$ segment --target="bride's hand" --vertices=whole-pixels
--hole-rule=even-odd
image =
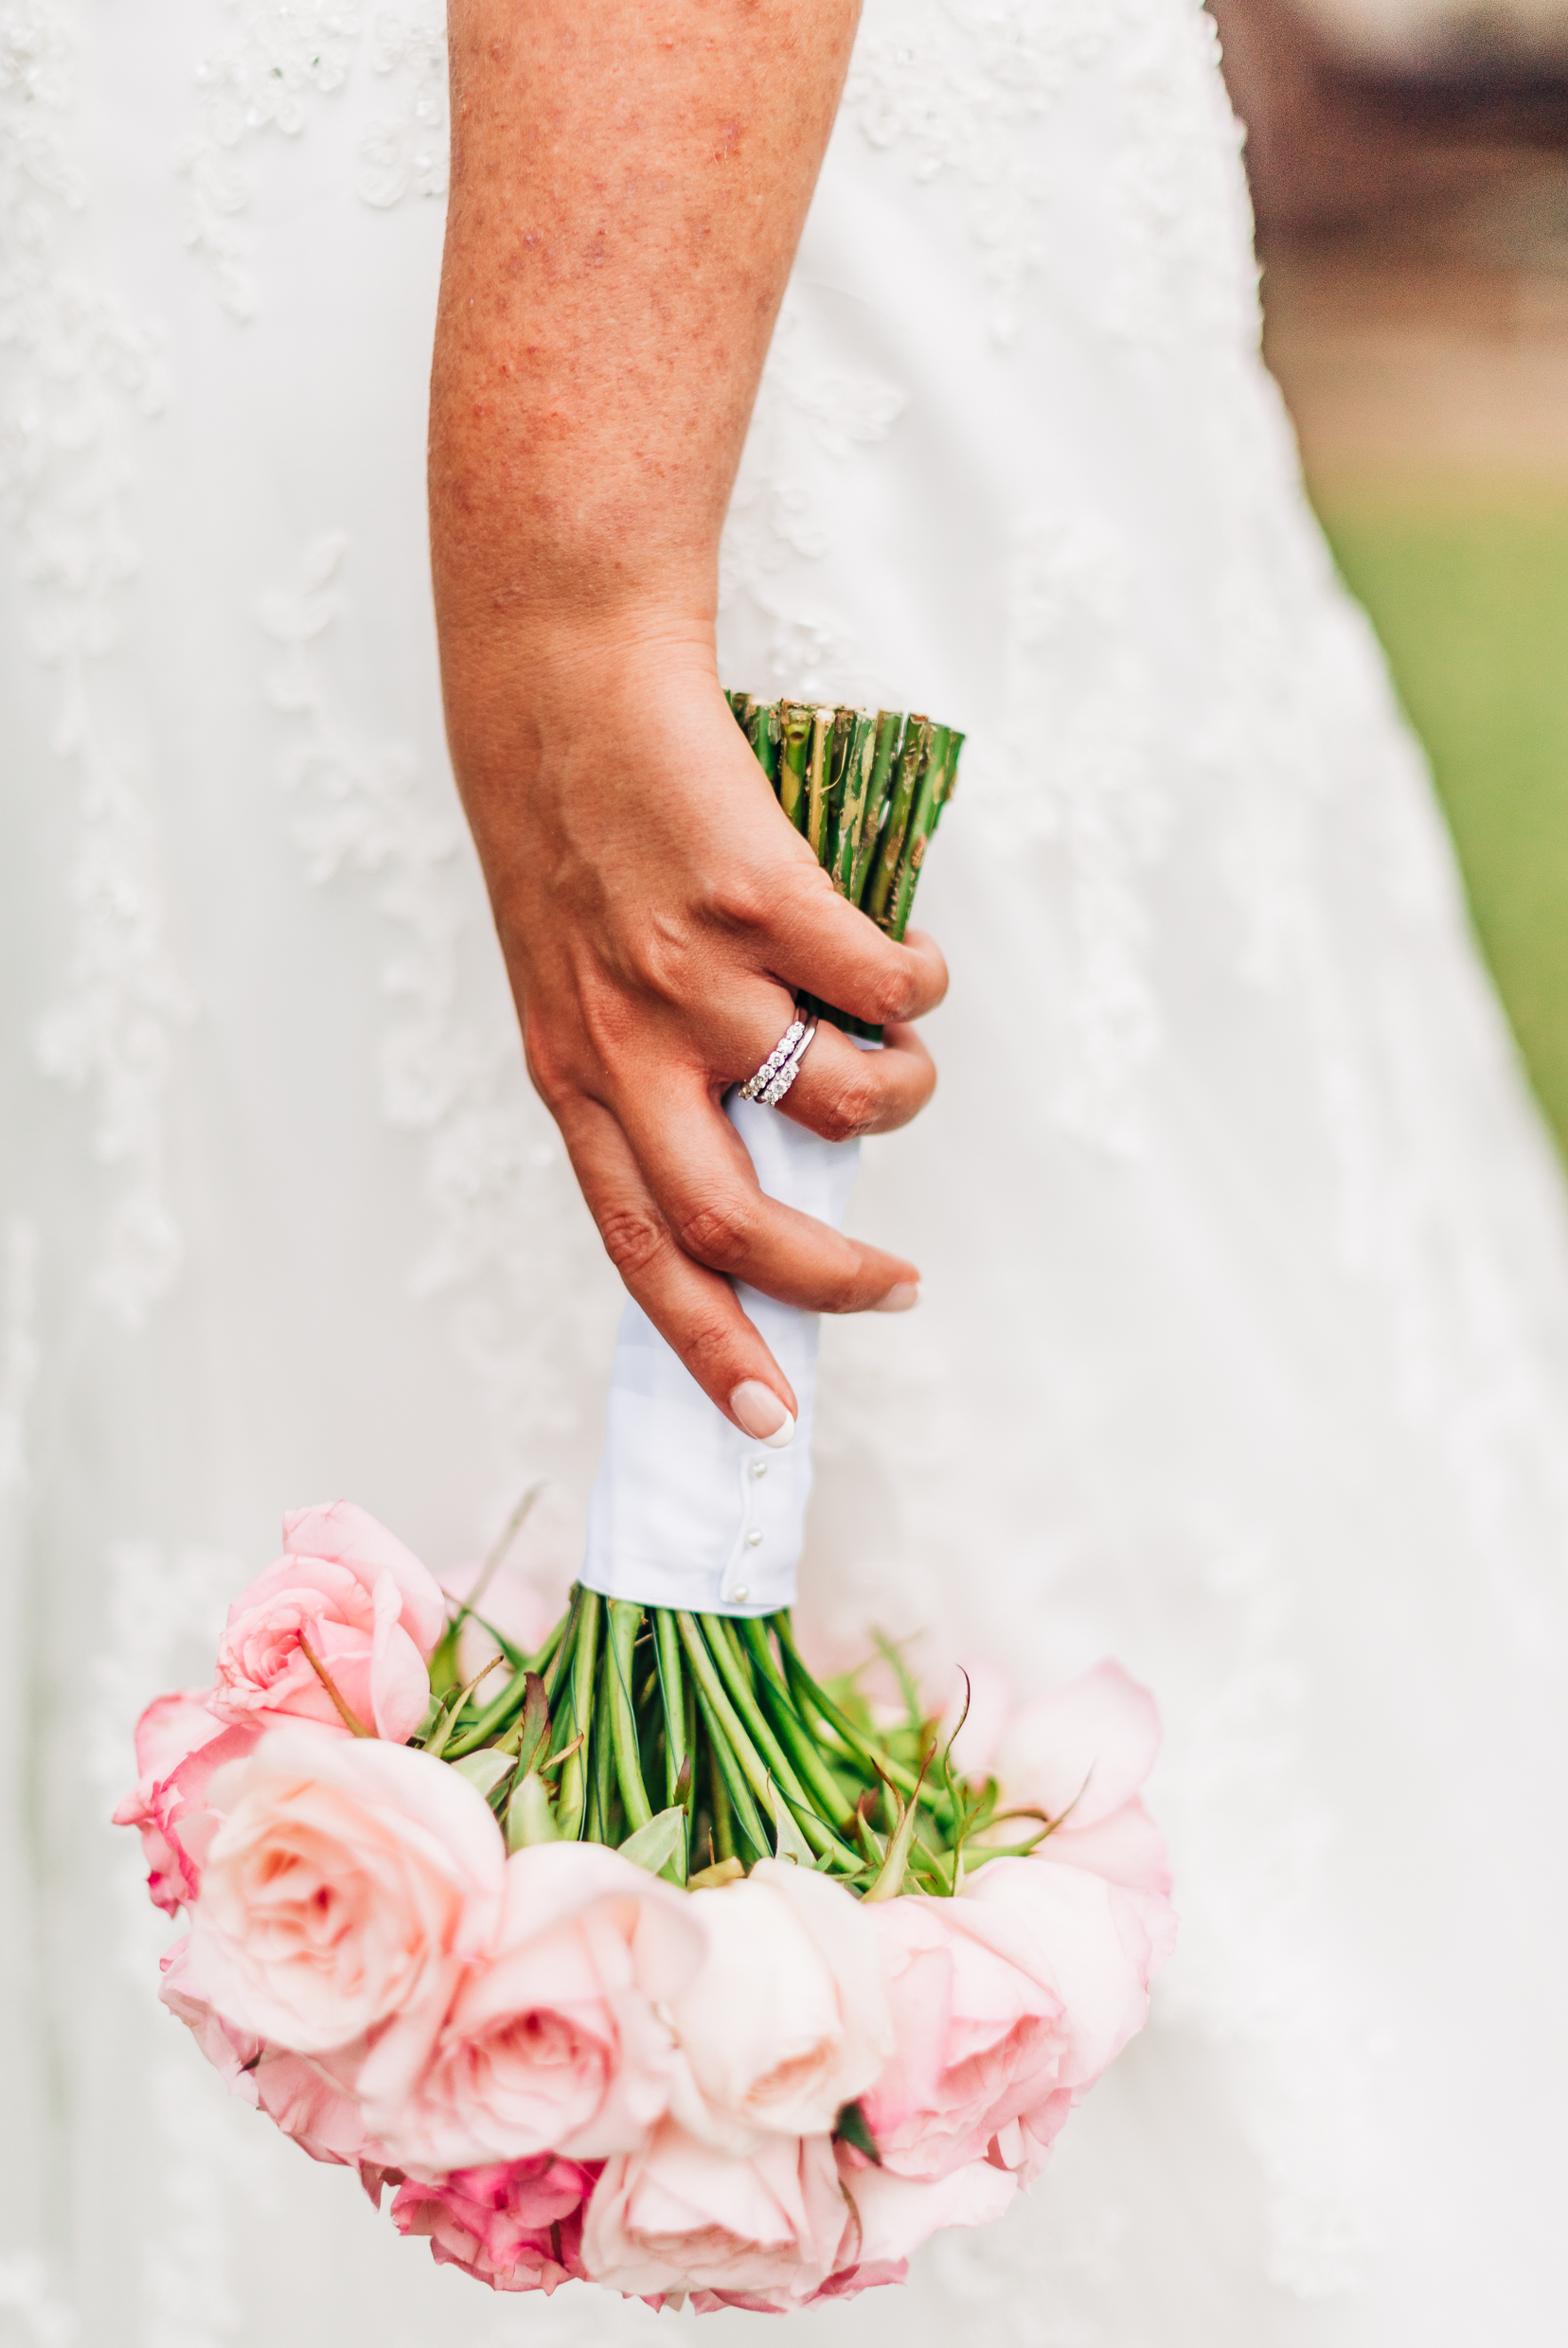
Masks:
[[[844,1310],[912,1301],[915,1267],[764,1200],[719,1104],[725,1086],[755,1072],[790,1023],[795,987],[871,1020],[906,1020],[939,998],[944,972],[929,941],[894,946],[842,899],[782,815],[721,696],[712,655],[720,534],[769,340],[847,67],[859,0],[449,0],[454,161],[431,405],[432,549],[449,738],[494,903],[536,1083],[559,1120],[586,1196],[627,1285],[713,1400],[754,1437],[778,1429],[796,1397],[734,1294],[734,1278],[804,1307]],[[921,1106],[934,1078],[922,1047],[898,1025],[881,1057],[821,1028],[785,1106],[788,1113],[832,1136],[897,1125]]]
[[[884,1052],[864,1052],[829,1024],[820,1025],[782,1112],[832,1141],[900,1127],[926,1103],[935,1079],[932,1060],[907,1023],[940,1000],[947,975],[935,943],[918,934],[897,946],[841,897],[781,811],[721,694],[702,631],[620,624],[615,638],[556,646],[532,665],[526,716],[508,723],[486,693],[471,705],[459,673],[447,679],[454,752],[490,890],[535,1085],[555,1116],[607,1248],[628,1288],[713,1400],[756,1437],[775,1432],[795,1397],[733,1290],[734,1279],[811,1311],[897,1310],[915,1300],[917,1268],[765,1198],[721,1100],[764,1060],[793,1017],[793,994],[808,991],[868,1021],[893,1023]]]

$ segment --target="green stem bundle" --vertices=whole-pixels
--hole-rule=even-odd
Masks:
[[[803,835],[839,891],[896,940],[903,937],[928,847],[955,788],[963,734],[919,715],[756,700],[745,693],[730,693],[728,703],[790,821]],[[811,1010],[853,1034],[880,1041],[881,1030],[824,1004],[812,1003]]]
[[[472,1691],[437,1685],[419,1744],[464,1768],[487,1794],[514,1848],[545,1839],[584,1840],[624,1849],[678,1884],[714,1878],[775,1855],[813,1866],[864,1897],[909,1891],[951,1895],[986,1859],[1033,1848],[1052,1823],[1030,1812],[1008,1841],[996,1839],[1005,1823],[996,1781],[960,1779],[905,1674],[905,1718],[880,1723],[851,1677],[824,1687],[800,1658],[788,1613],[745,1619],[645,1608],[579,1589],[543,1648],[513,1670],[502,1694],[481,1709]]]

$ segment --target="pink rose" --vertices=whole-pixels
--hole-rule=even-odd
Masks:
[[[290,1513],[284,1520],[284,1554],[231,1606],[219,1648],[212,1709],[227,1720],[264,1726],[288,1717],[308,1719],[341,1733],[346,1725],[327,1688],[301,1648],[307,1644],[349,1710],[365,1730],[394,1743],[404,1743],[424,1717],[430,1694],[426,1663],[445,1627],[445,1600],[437,1583],[407,1549],[358,1505],[341,1502]]]
[[[970,1909],[971,1928],[986,1912],[999,1946],[1053,1990],[1060,2003],[1050,2064],[1025,2063],[1012,2092],[993,2106],[996,2157],[1032,2178],[1068,2113],[1147,2019],[1149,1983],[1170,1946],[1169,1910],[1155,1894],[1132,1891],[1077,1866],[1043,1866],[1032,1858],[991,1860],[967,1882],[960,1904]]]
[[[464,1958],[483,1948],[492,1932],[505,1877],[504,1841],[489,1806],[470,1780],[439,1760],[400,1745],[335,1736],[302,1726],[269,1732],[250,1755],[219,1773],[208,1792],[219,1823],[206,1855],[201,1895],[193,1915],[188,1962],[192,1987],[231,2022],[292,2052],[311,2054],[347,2046],[393,2015],[404,2015],[427,1998],[444,2009]]]
[[[232,2090],[253,2106],[258,2102],[254,2074],[263,2049],[261,2040],[225,2021],[191,1985],[188,1965],[189,1935],[175,1942],[161,1959],[160,1999],[188,2028],[206,2060],[221,2073]]]
[[[633,2150],[667,2109],[676,2058],[672,2035],[654,2008],[685,1989],[704,1957],[698,1903],[615,1853],[591,1843],[562,1842],[526,1848],[508,1859],[498,1934],[483,1959],[466,1967],[448,2012],[394,2022],[373,2049],[359,2080],[374,2130],[402,2167],[431,2174],[557,2151],[580,2161]]]
[[[138,1785],[114,1813],[113,1823],[138,1826],[149,1869],[149,1894],[154,1904],[170,1914],[195,1898],[199,1887],[201,1857],[216,1823],[206,1806],[206,1788],[215,1770],[248,1752],[257,1740],[257,1729],[229,1727],[208,1708],[208,1691],[181,1691],[159,1697],[143,1712],[134,1734]]]
[[[936,2180],[915,2180],[869,2164],[841,2145],[838,2165],[851,2215],[840,2245],[839,2264],[821,2296],[846,2297],[882,2280],[902,2280],[905,2262],[934,2232],[943,2229],[989,2224],[1006,2214],[1018,2190],[1018,2178],[984,2160],[972,2161]]]
[[[302,2054],[265,2045],[254,2069],[257,2104],[279,2129],[317,2161],[351,2166],[385,2162],[385,2153],[370,2134],[352,2083],[359,2049],[322,2055]]]
[[[582,2238],[582,2261],[591,2279],[629,2296],[655,2297],[688,2291],[713,2293],[721,2304],[792,2306],[806,2303],[830,2277],[847,2213],[829,2138],[767,2137],[749,2157],[738,2157],[702,2143],[672,2120],[665,2122],[640,2149],[609,2161],[589,2204]]]
[[[867,1911],[879,1941],[897,2037],[895,2055],[861,2103],[885,2168],[905,2178],[935,2180],[983,2158],[995,2130],[1039,2102],[1057,2085],[1064,2045],[1062,2002],[1022,1931],[999,1911],[970,1898],[939,1899],[912,1895],[875,1905]]]
[[[1036,1856],[1094,1870],[1165,1896],[1170,1890],[1169,1861],[1164,1841],[1136,1798],[1157,1757],[1161,1732],[1153,1698],[1113,1661],[1103,1661],[1070,1683],[1019,1709],[1003,1733],[993,1765],[1008,1805],[1037,1806],[1058,1823]]]
[[[699,2289],[690,2294],[697,2313],[715,2312],[723,2307],[784,2313],[798,2307],[857,2297],[867,2289],[905,2283],[910,2254],[938,2230],[987,2224],[1005,2214],[1019,2189],[1017,2177],[980,2159],[934,2182],[915,2181],[874,2167],[841,2144],[836,2152],[846,2218],[830,2275],[808,2290],[800,2274],[769,2287]]]
[[[393,2221],[404,2235],[428,2236],[436,2262],[454,2264],[495,2289],[519,2292],[542,2289],[548,2295],[566,2279],[586,2279],[581,2254],[583,2207],[594,2187],[596,2169],[545,2153],[530,2160],[459,2170],[437,2183],[403,2182],[390,2206]]]
[[[670,2107],[691,2133],[717,2146],[743,2154],[771,2135],[828,2136],[841,2106],[868,2089],[893,2052],[893,2033],[870,1915],[846,1890],[804,1868],[770,1859],[757,1864],[747,1878],[687,1896],[706,1941],[703,1964],[668,2006],[686,2061]]]

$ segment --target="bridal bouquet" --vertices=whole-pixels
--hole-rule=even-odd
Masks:
[[[153,1901],[189,1926],[164,1960],[163,1998],[234,2087],[315,2159],[353,2166],[399,2229],[498,2290],[549,2290],[572,2277],[660,2305],[786,2311],[903,2279],[909,2254],[936,2229],[991,2220],[1038,2172],[1068,2113],[1145,2019],[1149,1980],[1173,1938],[1166,1846],[1138,1799],[1159,1741],[1152,1699],[1112,1663],[1024,1707],[989,1736],[928,1698],[885,1642],[899,1701],[874,1704],[857,1676],[823,1682],[801,1657],[787,1601],[810,1460],[764,1508],[776,1467],[721,1417],[630,1307],[582,1577],[554,1627],[508,1625],[485,1576],[457,1601],[376,1521],[347,1502],[290,1515],[281,1556],[230,1608],[210,1686],[158,1697],[137,1728],[138,1784],[116,1820],[140,1828]],[[900,934],[926,845],[952,787],[959,738],[923,720],[732,703],[782,801],[846,893]],[[811,1153],[843,1153],[752,1105],[750,1145],[787,1188]],[[796,1376],[807,1431],[814,1327]],[[750,1563],[772,1533],[784,1563]]]
[[[231,1607],[210,1687],[159,1697],[137,1730],[138,1787],[116,1817],[141,1829],[153,1901],[190,1924],[165,1960],[162,1997],[233,2086],[317,2160],[352,2164],[399,2227],[496,2289],[549,2291],[572,2276],[660,2304],[788,2309],[902,2279],[909,2253],[937,2228],[991,2220],[1039,2170],[1067,2114],[1144,2019],[1149,1978],[1172,1938],[1166,1850],[1137,1796],[1158,1744],[1152,1699],[1110,1663],[1017,1713],[997,1742],[994,1773],[966,1774],[911,1683],[904,1717],[884,1723],[850,1684],[822,1685],[800,1660],[788,1619],[677,1618],[579,1591],[535,1655],[492,1633],[506,1687],[490,1702],[453,1677],[464,1617],[413,1556],[363,1510],[345,1503],[291,1515],[282,1556]]]

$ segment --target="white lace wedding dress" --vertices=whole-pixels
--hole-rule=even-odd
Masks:
[[[1565,2303],[1564,1625],[1568,1547],[1568,1251],[1559,1179],[1468,934],[1446,840],[1364,623],[1335,586],[1262,368],[1239,146],[1197,0],[873,0],[760,403],[728,537],[723,636],[730,683],[928,708],[971,736],[921,905],[955,972],[932,1033],[944,1081],[918,1130],[869,1147],[852,1216],[925,1267],[921,1313],[827,1330],[807,1610],[846,1653],[877,1623],[1031,1688],[1111,1650],[1158,1690],[1168,1734],[1152,1798],[1174,1841],[1184,1935],[1147,2031],[1067,2130],[1051,2174],[1002,2229],[934,2245],[909,2286],[811,2320],[837,2340],[1042,2348],[1548,2348]],[[5,0],[0,9],[0,706],[3,712],[0,1505],[3,1509],[0,2338],[47,2348],[308,2348],[620,2339],[656,2320],[586,2294],[499,2301],[430,2260],[224,2093],[152,1994],[164,1924],[144,1903],[134,1839],[109,1828],[141,1701],[205,1670],[226,1595],[273,1554],[282,1506],[352,1494],[443,1570],[476,1553],[532,1476],[550,1484],[526,1537],[530,1572],[570,1572],[596,1451],[617,1297],[549,1123],[526,1088],[496,952],[443,758],[425,563],[420,451],[446,138],[440,20],[331,0]]]

